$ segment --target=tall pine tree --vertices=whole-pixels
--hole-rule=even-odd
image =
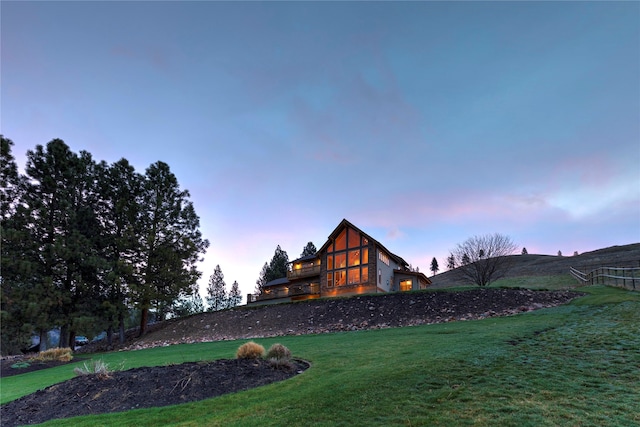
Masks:
[[[3,354],[16,354],[29,345],[31,333],[37,328],[28,312],[32,299],[30,295],[33,284],[40,276],[38,268],[38,246],[31,225],[31,210],[24,202],[24,192],[26,188],[26,180],[20,175],[12,153],[13,141],[0,135],[1,144],[0,161],[0,194],[1,198],[0,249],[0,298],[1,348]]]
[[[94,168],[95,164],[88,153],[83,152],[79,158],[62,140],[54,139],[45,147],[38,145],[35,150],[27,152],[26,172],[29,182],[25,195],[26,203],[31,209],[33,237],[38,244],[38,265],[39,278],[31,284],[31,303],[28,309],[34,316],[35,326],[43,338],[47,329],[55,325],[61,326],[60,346],[68,346],[74,336],[74,319],[89,314],[86,304],[95,291],[99,275],[100,257],[95,249],[100,226],[93,213],[93,206],[96,200]]]
[[[177,179],[166,163],[158,162],[146,169],[143,189],[141,221],[145,231],[141,236],[142,270],[140,282],[136,284],[135,291],[138,306],[141,311],[140,336],[145,334],[150,309],[155,308],[157,317],[163,319],[170,305],[182,294],[186,293],[202,274],[196,270],[196,264],[208,246],[208,241],[202,238],[199,228],[199,219],[189,198],[189,192],[179,188]]]
[[[235,307],[241,304],[242,300],[242,295],[238,285],[237,281],[234,281],[234,282],[229,293],[227,307],[231,308]]]
[[[317,250],[314,244],[310,240],[307,244],[303,249],[303,250],[300,256],[301,258],[307,256],[316,254]]]
[[[102,201],[97,207],[102,222],[105,226],[104,239],[104,256],[107,262],[104,286],[102,292],[101,310],[103,315],[109,345],[112,344],[113,329],[117,326],[119,334],[119,342],[124,344],[125,320],[130,308],[128,303],[133,298],[129,290],[137,287],[141,280],[141,272],[139,268],[142,263],[140,240],[138,236],[142,235],[141,218],[142,193],[144,179],[125,158],[111,165],[101,164],[100,182],[102,197]]]
[[[208,311],[218,311],[227,307],[228,299],[226,289],[226,285],[224,281],[224,276],[219,265],[216,265],[214,272],[210,277],[208,286],[206,299],[208,304]]]
[[[288,270],[288,265],[289,261],[287,253],[278,245],[270,262],[265,277],[267,283],[273,280],[281,278],[286,277]]]
[[[267,283],[266,277],[267,279],[267,274],[269,270],[269,265],[266,261],[260,273],[259,277],[256,282],[256,286],[254,291],[254,295],[262,295],[264,285]]]

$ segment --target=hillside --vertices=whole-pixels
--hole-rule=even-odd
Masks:
[[[640,243],[615,246],[584,253],[574,256],[557,256],[528,254],[530,255],[511,255],[512,266],[505,277],[549,276],[554,275],[568,275],[570,266],[586,272],[602,266],[615,267],[640,267]],[[462,285],[453,270],[430,277],[432,281],[432,288],[443,288]]]
[[[460,293],[418,292],[355,296],[350,298],[324,299],[268,306],[242,306],[234,309],[196,315],[167,321],[150,326],[148,334],[139,340],[135,338],[135,332],[131,330],[124,348],[132,349],[188,342],[212,341],[272,336],[312,334],[329,332],[405,326],[506,315],[566,303],[579,294],[571,292],[535,292],[528,290],[473,289],[473,291]],[[640,266],[640,243],[630,245],[616,246],[569,257],[538,255],[513,255],[514,264],[507,277],[567,275],[570,266],[587,270],[603,265],[614,266]],[[432,288],[443,288],[462,285],[451,271],[434,276]],[[85,346],[80,352],[107,351],[105,342]]]

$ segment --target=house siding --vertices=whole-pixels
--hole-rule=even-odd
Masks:
[[[393,285],[394,269],[398,269],[398,265],[388,253],[380,248],[376,248],[375,253],[376,266],[375,273],[376,287],[382,291],[389,292],[393,290]],[[389,266],[381,260],[381,254],[389,261]]]

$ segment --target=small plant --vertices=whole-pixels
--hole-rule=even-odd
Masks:
[[[289,360],[291,357],[291,352],[288,348],[281,344],[277,343],[272,345],[269,349],[266,354],[266,359],[270,359]]]
[[[30,366],[30,363],[26,361],[21,361],[11,365],[11,368],[16,369],[26,368]]]
[[[30,359],[32,360],[39,361],[55,361],[68,362],[73,359],[72,350],[71,348],[53,348],[48,350],[38,353],[38,355]]]
[[[236,359],[258,359],[264,356],[265,350],[263,346],[251,341],[244,344],[238,348],[236,355]]]
[[[74,368],[74,372],[77,376],[96,375],[101,379],[106,379],[111,377],[112,370],[110,369],[109,365],[100,359],[101,360],[91,360],[89,363],[85,362],[82,367],[78,367]]]
[[[272,345],[267,352],[266,357],[270,365],[275,368],[286,369],[292,369],[293,365],[290,360],[291,358],[291,352],[288,348],[281,344],[277,343]]]

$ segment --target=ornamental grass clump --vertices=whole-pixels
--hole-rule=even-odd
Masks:
[[[277,343],[272,345],[269,349],[266,354],[266,358],[271,366],[279,368],[286,368],[290,369],[293,368],[293,364],[291,362],[291,352],[288,348],[281,344]]]
[[[281,344],[277,343],[272,345],[269,349],[266,354],[266,359],[280,359],[289,360],[291,357],[291,352],[288,348]]]
[[[265,353],[265,350],[263,346],[251,341],[240,346],[237,351],[236,356],[237,359],[258,359],[263,357]]]
[[[73,359],[72,350],[71,348],[51,348],[53,349],[46,350],[39,353],[34,357],[30,360],[41,361],[55,361],[68,362]]]
[[[78,376],[96,375],[99,379],[106,379],[111,378],[112,371],[107,363],[101,360],[91,360],[88,365],[85,361],[83,367],[78,367],[74,368],[74,373]]]

